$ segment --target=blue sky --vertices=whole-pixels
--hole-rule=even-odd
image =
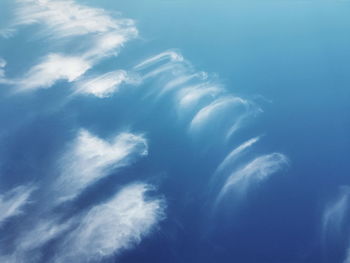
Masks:
[[[350,112],[350,36],[349,1],[194,1],[28,0],[5,1],[0,2],[0,234],[0,262],[88,262],[165,263],[230,262],[243,263],[350,262],[349,186]]]

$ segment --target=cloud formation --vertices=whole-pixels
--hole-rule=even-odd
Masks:
[[[3,83],[1,84],[7,83],[7,81],[5,77],[5,68],[7,64],[6,60],[0,57],[0,84]]]
[[[260,183],[265,180],[270,176],[279,171],[283,168],[288,164],[288,160],[286,156],[282,154],[278,153],[273,153],[271,154],[263,155],[256,158],[245,165],[241,168],[231,174],[227,179],[219,194],[218,199],[219,201],[226,194],[231,191],[241,194],[245,193],[252,184]]]
[[[348,187],[342,187],[339,195],[336,200],[328,204],[324,212],[322,220],[322,235],[325,242],[330,238],[336,238],[343,233],[346,216],[348,215],[349,208],[350,188]]]
[[[29,203],[29,199],[31,195],[36,188],[32,186],[26,185],[28,186],[21,186],[17,187],[2,195],[0,195],[0,226],[8,219],[15,216],[22,214],[24,206]]]
[[[143,69],[161,62],[167,61],[174,62],[183,62],[184,60],[183,56],[178,52],[170,50],[169,50],[156,55],[146,59],[135,66],[134,68],[138,70]]]
[[[81,94],[90,94],[95,96],[99,98],[105,98],[110,96],[118,90],[122,84],[138,84],[138,77],[132,76],[127,72],[123,70],[119,70],[110,72],[91,78],[87,78],[80,81],[76,84],[76,93]]]
[[[230,116],[230,120],[225,120],[233,125],[234,125],[238,119],[237,119],[240,115],[244,113],[246,108],[249,104],[249,102],[241,98],[232,96],[224,96],[226,97],[219,98],[215,100],[208,105],[199,110],[193,118],[190,124],[189,128],[190,132],[195,133],[199,132],[210,123],[214,127],[213,122],[223,123],[224,119]]]
[[[146,197],[147,192],[153,188],[149,185],[140,183],[136,183],[125,187],[118,192],[112,199],[103,204],[95,206],[86,214],[77,218],[79,225],[76,229],[70,232],[65,241],[59,250],[54,262],[58,263],[69,262],[98,262],[107,257],[118,254],[125,249],[129,249],[141,242],[142,238],[149,234],[159,221],[164,218],[165,206],[163,199],[157,198],[151,199]]]
[[[58,81],[63,80],[70,82],[75,81],[102,59],[112,55],[116,55],[121,47],[129,40],[136,37],[138,33],[133,20],[121,18],[112,18],[109,13],[102,9],[89,7],[78,4],[70,0],[17,0],[18,6],[12,27],[12,31],[20,26],[35,24],[41,25],[41,36],[54,40],[63,39],[87,44],[77,52],[64,54],[53,52],[43,57],[40,62],[34,65],[24,76],[11,80],[6,81],[7,84],[13,84],[18,87],[18,91],[32,90],[50,87]],[[84,41],[78,38],[84,36]]]
[[[91,68],[91,64],[87,61],[79,57],[73,57],[67,56],[60,54],[50,54],[41,61],[41,62],[29,70],[23,78],[17,81],[17,85],[20,90],[27,91],[39,88],[47,88],[52,86],[56,81],[61,80],[65,80],[69,82],[73,82],[86,72],[87,70]]]
[[[185,88],[179,91],[177,96],[178,98],[178,104],[180,109],[187,109],[192,108],[198,104],[203,98],[206,98],[213,99],[221,93],[223,92],[222,88],[208,83],[204,83],[204,84],[193,85]]]
[[[259,141],[260,137],[255,137],[243,143],[236,148],[231,151],[225,158],[218,167],[215,172],[215,174],[218,174],[226,171],[233,168],[233,165],[237,159],[238,158],[247,150],[257,142]]]
[[[113,169],[119,168],[128,165],[133,162],[135,158],[147,155],[148,151],[147,140],[142,136],[129,133],[121,133],[117,135],[110,141],[103,140],[97,137],[85,130],[81,130],[75,140],[66,152],[61,160],[61,174],[55,184],[56,192],[60,200],[68,200],[74,198],[84,189],[98,180],[106,176]]]
[[[33,24],[45,25],[43,33],[49,37],[54,38],[65,38],[75,36],[79,36],[91,34],[99,34],[104,37],[104,33],[117,32],[127,40],[128,36],[137,34],[137,30],[135,29],[133,20],[127,19],[114,19],[103,9],[90,7],[78,4],[72,0],[17,0],[19,7],[16,11],[16,17],[14,23],[14,27]]]

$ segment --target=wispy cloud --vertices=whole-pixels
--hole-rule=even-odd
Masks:
[[[91,78],[87,78],[77,82],[76,87],[76,93],[81,94],[91,94],[97,97],[101,98],[105,98],[110,96],[118,90],[122,84],[135,84],[139,83],[139,79],[134,75],[130,74],[123,70],[119,70],[110,72]]]
[[[122,251],[133,247],[141,242],[142,238],[149,234],[159,221],[164,218],[165,206],[163,199],[146,197],[147,192],[153,188],[149,185],[141,183],[137,183],[125,187],[106,203],[93,207],[88,213],[78,218],[79,225],[75,230],[70,232],[65,241],[59,250],[55,261],[56,263],[67,262],[98,262],[107,257],[118,254]]]
[[[204,84],[200,84],[187,87],[179,91],[177,95],[179,108],[183,110],[184,109],[188,109],[193,107],[196,106],[201,99],[206,98],[214,99],[217,95],[223,92],[223,89],[219,86],[208,83],[202,83]]]
[[[226,171],[233,168],[233,163],[234,165],[236,161],[243,153],[257,142],[259,141],[260,137],[256,137],[251,139],[243,143],[236,148],[231,151],[225,158],[221,163],[216,170],[215,174],[218,174]]]
[[[19,186],[8,192],[2,195],[0,195],[0,226],[8,219],[10,218],[21,214],[25,205],[30,201],[29,199],[32,193],[36,188],[33,186]]]
[[[4,59],[0,57],[0,68],[4,68],[6,65],[7,64],[5,59]]]
[[[5,77],[5,68],[7,64],[6,60],[0,57],[0,83],[7,83],[7,81]]]
[[[16,244],[16,251],[17,255],[24,255],[24,253],[39,248],[44,245],[48,242],[56,238],[63,233],[69,229],[72,225],[72,221],[68,220],[64,222],[58,222],[58,220],[53,218],[43,219],[37,223],[34,227],[30,228],[29,231],[17,240]]]
[[[133,162],[135,158],[147,155],[148,151],[147,140],[142,136],[129,133],[121,133],[114,137],[110,142],[97,137],[85,130],[81,130],[73,143],[61,159],[61,175],[55,183],[55,188],[60,200],[65,200],[74,198],[80,191],[108,174],[113,169],[125,166]]]
[[[50,54],[43,59],[40,63],[36,65],[27,72],[25,76],[17,81],[17,85],[19,90],[27,91],[39,88],[47,88],[52,86],[56,81],[61,80],[65,80],[69,82],[75,81],[89,69],[91,68],[91,64],[87,61],[79,57],[73,57],[67,56],[60,54]]]
[[[40,249],[51,241],[60,237],[65,233],[72,228],[73,224],[73,220],[67,220],[64,222],[60,222],[54,218],[45,218],[37,222],[33,221],[31,227],[21,233],[20,237],[15,241],[15,250],[11,253],[7,255],[0,255],[0,262],[14,262],[18,263],[37,262],[42,262],[42,254],[40,251]]]
[[[322,220],[322,235],[325,243],[329,238],[336,238],[343,233],[345,221],[349,209],[350,187],[342,187],[339,195],[336,200],[328,204],[324,212]]]
[[[288,160],[285,155],[278,153],[273,153],[271,154],[263,155],[256,158],[236,171],[231,174],[226,181],[220,192],[217,200],[220,201],[222,197],[231,191],[234,191],[235,193],[244,194],[252,184],[255,184],[267,179],[268,177],[284,168],[288,164]]]
[[[104,36],[104,33],[117,32],[121,35],[126,37],[137,34],[137,30],[135,29],[133,20],[120,18],[116,19],[112,18],[104,9],[88,7],[89,6],[80,5],[71,0],[16,0],[19,4],[19,8],[17,9],[16,16],[14,23],[14,27],[21,25],[37,24],[46,26],[42,33],[52,38],[64,38],[92,34],[99,34]]]
[[[50,87],[58,81],[61,80],[72,82],[76,80],[103,58],[117,54],[120,48],[129,40],[136,37],[138,33],[133,20],[121,18],[112,18],[109,13],[102,9],[94,8],[80,5],[70,0],[17,0],[18,6],[12,28],[13,30],[22,25],[38,24],[42,27],[41,36],[54,40],[63,39],[77,42],[77,37],[84,36],[84,42],[80,39],[79,43],[86,43],[84,47],[80,48],[78,52],[66,54],[51,53],[41,59],[39,63],[35,65],[22,77],[18,77],[13,80],[7,80],[7,84],[13,84],[18,87],[19,91],[31,90]]]
[[[169,50],[156,55],[146,59],[138,64],[133,68],[137,69],[141,69],[146,68],[155,64],[166,61],[175,62],[180,62],[184,61],[184,59],[182,55],[178,52]]]
[[[226,97],[219,98],[214,101],[208,105],[199,110],[193,118],[190,124],[189,128],[191,133],[196,133],[200,131],[208,124],[214,121],[218,121],[222,123],[224,118],[230,116],[231,118],[228,122],[232,122],[232,120],[234,124],[236,119],[231,119],[234,116],[226,114],[229,112],[233,112],[235,116],[240,116],[240,113],[244,112],[245,109],[249,102],[239,97],[228,96],[224,96]]]

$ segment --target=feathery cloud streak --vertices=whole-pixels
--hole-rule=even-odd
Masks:
[[[322,222],[322,233],[324,241],[328,238],[335,237],[339,237],[342,232],[344,225],[344,221],[348,211],[350,194],[350,187],[342,187],[341,192],[336,200],[328,205],[325,210],[323,215]]]
[[[232,169],[232,166],[235,162],[240,156],[242,154],[257,142],[259,141],[260,137],[256,137],[251,139],[243,143],[236,148],[231,151],[225,158],[218,167],[215,172],[215,174],[217,174],[229,170],[227,169]]]
[[[221,190],[217,200],[220,200],[226,194],[231,191],[244,194],[252,184],[260,182],[267,179],[268,177],[284,168],[288,163],[287,157],[282,154],[278,153],[273,153],[271,154],[263,155],[256,158],[244,166],[240,169],[234,172],[229,176]]]
[[[59,54],[49,54],[43,61],[32,68],[26,74],[22,79],[18,80],[17,85],[19,90],[27,91],[39,88],[47,88],[52,86],[56,81],[61,80],[65,80],[69,82],[73,82],[86,72],[92,66],[89,62],[79,57],[71,57]]]
[[[108,174],[113,169],[126,166],[133,162],[135,158],[147,155],[148,151],[147,140],[142,136],[129,133],[122,133],[116,136],[109,142],[95,136],[85,130],[81,130],[73,143],[61,159],[61,175],[55,183],[56,193],[61,200],[71,199],[75,197],[85,188]]]
[[[56,263],[67,262],[99,262],[103,259],[112,255],[118,254],[123,250],[131,248],[141,242],[142,238],[149,234],[159,221],[163,219],[165,206],[163,199],[152,199],[146,198],[147,192],[153,188],[146,184],[140,183],[136,183],[125,187],[110,200],[103,204],[95,206],[86,214],[78,218],[79,226],[69,234],[60,249],[55,261]]]
[[[33,186],[19,186],[2,195],[0,195],[0,226],[8,219],[12,217],[20,215],[24,206],[29,203],[29,199],[32,193],[36,188]]]
[[[118,90],[122,84],[137,84],[139,81],[137,77],[133,76],[127,72],[123,70],[118,70],[103,74],[93,78],[87,78],[77,83],[76,87],[76,93],[81,94],[90,94],[95,96],[99,98],[105,98],[110,96]]]
[[[40,62],[32,67],[23,77],[19,77],[13,80],[8,80],[6,84],[14,84],[20,91],[51,87],[54,84],[59,80],[64,80],[71,82],[76,80],[103,58],[117,54],[118,50],[129,40],[136,37],[138,33],[133,20],[121,18],[114,19],[104,9],[93,8],[77,4],[73,1],[67,0],[17,0],[18,7],[13,25],[13,29],[23,25],[39,24],[42,28],[41,35],[50,39],[67,39],[77,41],[77,37],[85,36],[84,41],[87,47],[78,53],[60,54],[53,52],[42,58]]]

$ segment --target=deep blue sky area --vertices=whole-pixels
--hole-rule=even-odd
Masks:
[[[8,263],[77,262],[164,263],[350,263],[350,66],[350,1],[270,1],[129,0],[125,1],[103,0],[5,0],[0,3],[0,181],[0,262]],[[119,73],[123,77],[112,85],[112,92],[100,94],[97,89],[106,87]],[[108,50],[109,36],[119,39]],[[96,44],[101,39],[105,46]]]

